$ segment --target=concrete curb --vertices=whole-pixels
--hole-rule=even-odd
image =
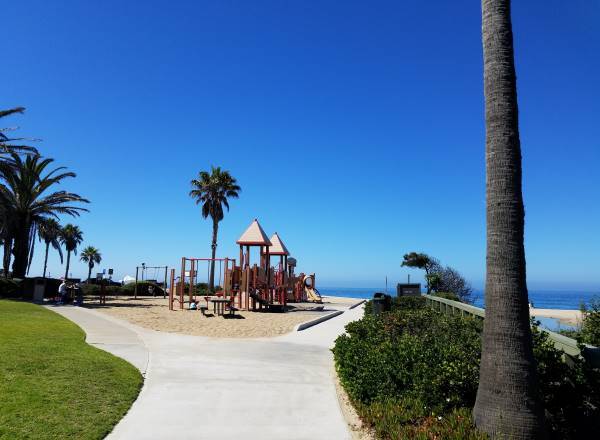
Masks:
[[[295,326],[293,331],[301,331],[321,323],[344,313],[341,309],[337,311],[333,312],[315,319],[299,324]]]
[[[366,298],[365,300],[362,300],[356,303],[349,307],[349,310],[353,309],[366,302]]]

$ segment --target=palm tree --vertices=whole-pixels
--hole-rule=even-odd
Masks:
[[[36,149],[32,147],[24,145],[16,145],[11,142],[29,140],[34,140],[36,139],[18,138],[10,138],[4,133],[6,133],[15,129],[14,127],[10,128],[0,128],[0,155],[3,156],[12,152],[19,153],[37,153]],[[22,107],[18,107],[6,110],[0,110],[0,118],[19,113],[19,114],[23,114],[26,109]]]
[[[88,275],[87,280],[89,284],[91,276],[92,268],[93,270],[95,264],[99,264],[101,262],[102,258],[99,250],[92,246],[88,246],[81,252],[80,259],[82,261],[88,263]]]
[[[483,49],[484,53],[484,83],[486,118],[487,226],[487,259],[485,297],[486,307],[483,336],[479,386],[473,414],[477,426],[495,438],[536,439],[545,437],[543,411],[536,392],[537,381],[529,317],[524,245],[524,211],[522,195],[522,174],[512,28],[510,12],[510,0],[482,0]]]
[[[70,265],[70,260],[71,252],[77,254],[77,247],[83,240],[83,236],[81,231],[79,227],[71,224],[66,224],[62,229],[60,239],[61,243],[64,245],[67,252],[67,257],[65,275],[65,279],[67,279]]]
[[[45,243],[45,253],[43,274],[43,278],[46,278],[47,265],[49,249],[50,245],[59,252],[61,264],[63,263],[63,256],[60,244],[61,226],[54,218],[45,218],[38,223],[38,238]]]
[[[12,233],[14,226],[14,220],[9,211],[4,209],[0,203],[0,242],[4,247],[3,268],[5,277],[8,277],[11,257],[11,253],[13,241]],[[10,138],[5,134],[15,129],[13,126],[9,128],[0,128],[0,161],[5,161],[7,155],[11,153],[37,153],[36,149],[32,147],[24,145],[16,145],[12,142],[26,140],[26,138]],[[26,109],[22,107],[18,107],[6,110],[0,110],[0,119],[17,113],[22,114]]]
[[[43,220],[50,217],[57,218],[62,214],[78,216],[80,212],[88,210],[73,204],[90,202],[76,194],[65,191],[48,192],[53,186],[61,183],[65,179],[76,175],[71,172],[64,172],[64,167],[56,168],[48,172],[45,171],[54,159],[42,158],[38,155],[28,155],[23,158],[14,152],[10,156],[10,160],[0,161],[0,176],[4,181],[0,186],[0,204],[2,217],[10,222],[5,223],[6,235],[13,240],[13,277],[22,278],[25,274],[32,254],[36,227]]]
[[[213,223],[213,229],[211,249],[212,255],[209,283],[209,291],[214,291],[214,280],[215,260],[217,246],[218,224],[224,217],[223,205],[229,210],[228,198],[238,198],[241,188],[237,184],[236,179],[232,177],[228,171],[223,170],[219,167],[211,167],[211,172],[203,171],[199,172],[198,179],[191,180],[192,189],[189,194],[196,200],[196,204],[202,204],[202,217],[206,219],[210,216]]]

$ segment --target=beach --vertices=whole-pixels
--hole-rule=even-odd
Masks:
[[[158,331],[208,337],[237,338],[273,337],[290,332],[299,324],[309,321],[337,310],[347,309],[351,305],[359,301],[354,298],[332,297],[324,297],[323,311],[313,310],[320,305],[311,303],[291,304],[292,310],[286,313],[269,313],[242,311],[236,313],[236,318],[225,318],[221,316],[213,316],[211,307],[204,317],[200,311],[180,310],[175,304],[176,310],[170,311],[168,307],[168,299],[153,297],[138,297],[137,299],[129,298],[107,298],[106,304],[102,305],[94,301],[87,302],[87,307],[129,322],[144,328]]]
[[[530,316],[539,317],[552,318],[556,319],[561,323],[573,326],[577,326],[581,325],[583,316],[580,310],[549,309],[534,308],[530,308]]]

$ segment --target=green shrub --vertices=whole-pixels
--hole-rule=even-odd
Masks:
[[[336,341],[334,352],[341,382],[353,400],[366,403],[387,398],[408,398],[420,400],[431,408],[442,409],[470,402],[474,399],[477,387],[481,324],[475,320],[443,315],[427,308],[407,308],[385,313],[382,317],[366,316],[361,320],[350,323],[347,327],[347,335],[340,336]],[[417,306],[418,302],[401,300],[399,306]]]
[[[470,409],[465,408],[455,409],[444,415],[432,414],[422,402],[408,399],[400,400],[388,399],[374,402],[370,405],[359,405],[361,408],[360,412],[364,422],[371,426],[377,437],[382,439],[405,440],[419,439],[426,440],[482,440],[488,438],[485,434],[478,432],[472,421]]]
[[[99,294],[99,290],[100,286],[95,284],[81,284],[80,287],[84,296],[96,296]]]
[[[468,416],[475,400],[478,382],[482,322],[471,318],[443,314],[426,307],[423,298],[402,297],[394,301],[393,311],[378,316],[366,315],[360,320],[346,325],[347,333],[337,339],[333,350],[336,366],[340,380],[363,420],[376,431],[379,438],[481,438],[473,428]],[[556,349],[547,334],[534,325],[532,331],[535,357],[537,362],[540,395],[547,411],[551,438],[564,439],[588,438],[590,433],[600,431],[600,371],[591,368],[581,359],[576,359],[568,366],[563,359],[563,352]]]
[[[424,297],[420,296],[396,296],[392,298],[391,311],[402,310],[410,310],[421,309],[426,307],[426,302]],[[365,307],[364,312],[366,316],[372,314],[372,300],[370,300],[365,303]]]
[[[583,323],[581,331],[581,337],[583,342],[596,346],[600,346],[600,297],[595,296],[591,299],[589,308],[584,307],[582,308],[583,314]]]
[[[450,292],[437,292],[432,295],[434,296],[454,301],[461,302],[462,302],[458,295],[454,293]]]
[[[20,281],[16,281],[12,279],[8,278],[3,278],[3,276],[0,280],[0,298],[16,298],[21,296],[21,292],[22,282]]]
[[[600,371],[589,367],[583,359],[572,359],[569,366],[563,360],[563,353],[555,348],[547,333],[540,330],[537,323],[532,328],[534,355],[537,362],[537,367],[540,395],[548,415],[547,421],[553,438],[568,439],[586,438],[589,433],[600,430]]]
[[[154,283],[146,281],[138,281],[137,286],[137,296],[152,296],[154,295],[159,296],[163,296],[163,288]],[[126,296],[133,296],[135,291],[135,283],[129,283],[121,286],[119,294]],[[154,291],[151,295],[149,292],[149,287],[153,285]]]

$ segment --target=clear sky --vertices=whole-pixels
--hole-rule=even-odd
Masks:
[[[74,221],[83,229],[86,244],[102,250],[103,268],[114,267],[118,277],[134,273],[136,264],[177,266],[180,256],[208,256],[212,229],[188,195],[189,183],[198,171],[218,164],[236,176],[243,190],[220,226],[218,255],[236,257],[235,241],[255,216],[269,234],[278,231],[304,271],[316,272],[318,286],[381,286],[386,275],[395,283],[409,273],[399,266],[404,252],[424,251],[459,269],[477,288],[482,285],[485,269],[485,178],[480,4],[473,1],[188,1],[20,1],[4,2],[0,108],[24,105],[28,113],[2,121],[21,127],[21,134],[43,138],[39,150],[79,174],[64,187],[91,199],[91,212]],[[514,1],[513,13],[523,155],[528,275],[531,288],[562,288],[572,283],[584,289],[600,289],[600,81],[600,2],[585,0]],[[32,274],[42,272],[41,246],[33,263]],[[54,252],[49,262],[52,275],[62,270]],[[75,261],[72,273],[83,277],[87,267]]]

